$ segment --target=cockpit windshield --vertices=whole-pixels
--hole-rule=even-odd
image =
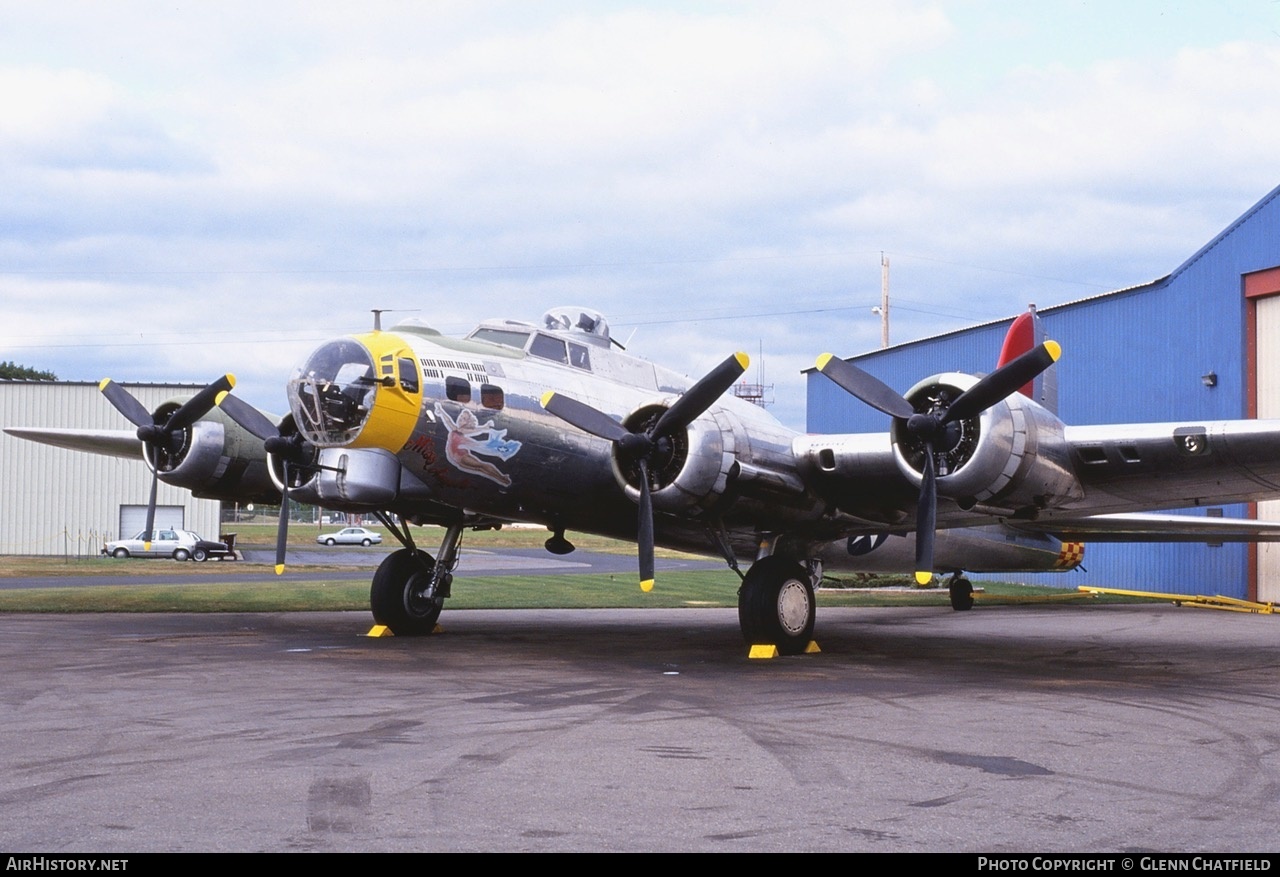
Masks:
[[[288,394],[295,421],[305,438],[317,447],[334,447],[348,445],[358,436],[373,406],[379,384],[374,374],[372,357],[366,348],[354,340],[345,339],[324,344],[294,374],[288,385]]]

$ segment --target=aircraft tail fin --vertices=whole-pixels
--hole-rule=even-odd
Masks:
[[[1001,350],[997,369],[1046,340],[1047,335],[1033,304],[1028,306],[1028,311],[1015,318],[1007,333]],[[1018,391],[1040,404],[1052,413],[1057,414],[1058,406],[1056,372],[1056,364],[1047,369]]]

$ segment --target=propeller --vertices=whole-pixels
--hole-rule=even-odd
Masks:
[[[145,524],[144,549],[149,550],[154,524],[158,487],[158,479],[162,464],[161,453],[171,458],[182,450],[182,441],[185,430],[210,411],[214,406],[218,395],[228,391],[235,385],[234,375],[226,374],[206,386],[170,414],[163,424],[159,423],[156,415],[148,411],[142,403],[121,385],[108,378],[99,382],[99,390],[114,407],[137,427],[137,437],[144,444],[153,473]]]
[[[290,465],[303,467],[313,459],[314,449],[299,433],[286,435],[260,411],[237,397],[224,392],[217,396],[216,403],[233,421],[264,442],[264,450],[280,459],[282,472],[282,493],[277,533],[275,573],[280,576],[285,568],[289,510]]]
[[[581,430],[612,442],[620,461],[635,465],[639,474],[639,502],[637,528],[637,542],[641,590],[650,591],[654,583],[654,526],[650,476],[650,464],[664,464],[672,449],[671,437],[687,427],[729,389],[746,370],[749,360],[746,354],[739,352],[729,357],[687,390],[650,425],[634,432],[594,407],[550,390],[540,399],[544,409]]]
[[[877,378],[857,367],[829,353],[819,356],[816,365],[817,369],[849,393],[874,408],[905,424],[907,432],[919,442],[923,450],[920,492],[917,508],[915,577],[918,584],[925,585],[932,579],[937,509],[937,470],[935,454],[952,450],[961,437],[958,422],[974,417],[1008,397],[1033,380],[1060,357],[1061,347],[1053,341],[1046,341],[984,377],[953,400],[939,399],[926,410],[917,412],[912,404]]]

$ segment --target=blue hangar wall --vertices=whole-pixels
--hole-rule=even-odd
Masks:
[[[1280,191],[1278,187],[1167,277],[1151,283],[1039,310],[1046,332],[1064,348],[1057,369],[1059,416],[1072,425],[1246,418],[1251,410],[1251,369],[1243,275],[1280,266]],[[1251,592],[1250,547],[1243,544],[1092,544],[1087,545],[1082,569],[1060,574],[1017,575],[1020,580],[1062,586],[1089,584],[1177,593],[1205,593],[1247,598]],[[852,357],[850,361],[902,392],[926,376],[949,370],[980,374],[994,369],[1011,318]],[[811,370],[807,378],[807,430],[812,433],[884,432],[888,418],[844,393],[823,375]],[[1226,517],[1246,517],[1251,512],[1245,506],[1226,506]],[[1216,373],[1217,386],[1206,387],[1201,376]]]

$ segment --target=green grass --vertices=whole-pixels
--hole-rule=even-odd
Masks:
[[[218,581],[216,576],[200,575],[183,584],[62,587],[0,591],[0,612],[59,613],[109,612],[267,612],[368,610],[368,581],[334,581],[320,572],[308,581],[279,581],[261,566],[263,573],[261,582],[229,583]],[[522,608],[632,608],[737,607],[737,579],[730,571],[674,571],[660,574],[655,590],[643,594],[632,576],[608,574],[467,577],[456,579],[447,609]],[[844,606],[949,606],[946,589],[820,591],[818,598],[819,607]],[[979,605],[1078,602],[1082,597],[1075,591],[994,582],[980,583],[986,592],[976,595]],[[1114,603],[1117,598],[1092,598]]]
[[[241,562],[178,563],[167,560],[118,560],[107,558],[0,557],[0,577],[49,577],[110,576],[122,578],[122,585],[0,590],[0,612],[66,613],[89,612],[222,612],[368,611],[369,583],[378,562],[396,545],[380,526],[369,527],[384,534],[384,548],[362,549],[368,553],[368,578],[354,581],[332,577],[333,571],[351,572],[351,567],[313,565],[290,568],[306,572],[306,581],[282,580],[271,574],[270,565]],[[634,576],[625,574],[574,574],[519,576],[463,576],[456,579],[447,609],[518,608],[616,608],[737,607],[738,578],[727,569],[662,572],[652,593],[641,592]],[[946,589],[903,587],[910,577],[842,575],[838,582],[845,590],[822,590],[818,597],[819,606],[950,606]],[[1134,598],[1083,598],[1077,591],[997,582],[974,582],[986,592],[975,595],[979,605],[1076,602],[1085,599],[1134,603]],[[542,529],[506,528],[495,531],[466,532],[463,547],[472,549],[541,548],[549,534]],[[224,524],[223,532],[236,532],[238,547],[271,548],[277,536],[274,520]],[[574,533],[570,539],[584,551],[634,555],[633,543]],[[340,529],[341,525],[296,524],[290,528],[289,545],[315,547],[316,534]],[[414,530],[418,543],[433,552],[443,532],[431,527]],[[226,576],[260,573],[260,580],[247,583],[227,583]],[[184,582],[147,585],[145,580],[153,576],[181,577]],[[680,552],[658,550],[661,557],[682,557]]]

